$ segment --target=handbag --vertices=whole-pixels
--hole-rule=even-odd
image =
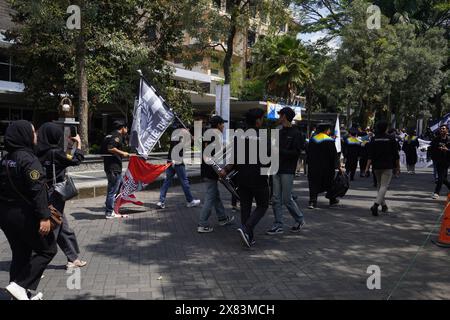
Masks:
[[[57,227],[61,225],[63,221],[61,212],[54,207],[51,203],[48,207],[50,211],[50,217],[51,231],[55,230]],[[6,168],[8,179],[13,189],[28,205],[32,206],[32,203],[17,189],[10,176],[9,170],[9,166],[7,165],[6,164]]]
[[[57,192],[61,197],[63,201],[66,201],[71,199],[77,196],[79,193],[72,178],[68,175],[66,173],[64,181],[57,183],[56,180],[56,173],[54,159],[54,151],[52,154],[53,182],[53,191]]]
[[[346,194],[350,186],[350,181],[349,176],[345,173],[338,172],[335,177],[333,181],[332,185],[330,189],[327,193],[326,196],[327,199],[331,199],[339,197],[344,197]]]

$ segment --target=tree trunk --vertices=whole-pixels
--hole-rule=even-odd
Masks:
[[[307,110],[307,138],[309,139],[311,136],[311,124],[312,104],[312,100],[311,102],[312,96],[312,91],[310,85],[307,85],[306,88],[306,96],[305,107]]]
[[[82,150],[86,155],[89,150],[89,141],[88,136],[89,128],[88,123],[89,115],[88,92],[88,83],[86,71],[86,48],[82,31],[81,29],[76,46],[76,60],[79,90],[79,115],[80,127],[79,125],[80,136],[82,143]]]
[[[227,39],[227,48],[223,62],[224,74],[225,80],[224,84],[231,84],[231,74],[232,60],[234,49],[234,40],[237,30],[236,26],[237,22],[238,14],[238,9],[240,1],[235,5],[236,7],[232,9],[231,17],[230,28]]]

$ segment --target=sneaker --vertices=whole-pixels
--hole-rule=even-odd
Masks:
[[[209,227],[209,226],[206,227],[200,226],[199,225],[197,229],[198,233],[209,233],[213,232],[213,227]]]
[[[72,262],[69,261],[66,265],[66,269],[73,268],[79,268],[83,267],[87,265],[87,262],[78,259]]]
[[[106,219],[124,218],[128,218],[128,215],[117,214],[113,212],[114,213],[108,214],[106,214]]]
[[[27,290],[22,287],[18,285],[14,282],[12,282],[4,289],[9,292],[11,296],[12,296],[17,300],[30,300],[28,297]]]
[[[382,205],[382,211],[383,213],[387,213],[388,211],[388,206],[386,205]]]
[[[161,209],[165,209],[165,203],[160,201],[156,203],[157,208]]]
[[[200,200],[196,199],[192,200],[191,202],[187,203],[187,207],[189,208],[199,206],[201,202]]]
[[[309,202],[308,209],[316,209],[317,207],[317,202]]]
[[[32,296],[32,292],[28,290],[27,293],[29,300],[43,300],[43,293],[41,292],[38,293],[34,296]]]
[[[225,219],[221,220],[219,220],[219,225],[221,226],[225,226],[232,223],[235,219],[235,217],[233,216],[227,216]]]
[[[331,207],[335,206],[341,202],[337,199],[333,199],[335,200],[330,200],[329,205]]]
[[[296,233],[301,231],[305,225],[305,223],[303,220],[301,223],[297,223],[293,226],[292,226],[290,230],[292,233]]]
[[[281,227],[277,227],[275,226],[273,227],[265,233],[269,235],[283,234],[284,232],[283,228]]]
[[[379,215],[378,212],[378,204],[374,204],[370,209],[372,213],[373,216],[377,216]]]
[[[237,230],[239,233],[241,237],[242,243],[249,248],[251,247],[251,243],[248,234],[244,232],[242,228],[238,228]]]
[[[432,197],[432,199],[436,199],[434,200],[439,199],[439,194],[435,193],[434,193]]]

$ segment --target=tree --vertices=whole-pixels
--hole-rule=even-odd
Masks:
[[[134,0],[119,1],[96,0],[88,1],[82,0],[74,2],[81,7],[81,30],[70,30],[66,27],[67,7],[72,3],[66,0],[44,0],[40,1],[8,0],[14,12],[13,20],[18,27],[8,32],[8,38],[14,41],[13,51],[23,66],[23,77],[26,89],[26,94],[37,108],[42,109],[57,105],[61,95],[66,94],[73,97],[78,97],[79,107],[80,129],[84,148],[88,148],[88,119],[97,106],[108,104],[115,106],[126,118],[130,112],[138,86],[137,69],[142,69],[155,85],[165,89],[170,85],[171,70],[164,60],[180,51],[183,38],[182,26],[190,11],[195,7],[190,0],[169,1],[161,0],[154,1]],[[186,94],[170,95],[175,99],[187,99]]]
[[[289,35],[282,36],[266,37],[255,46],[253,53],[254,59],[253,72],[256,77],[266,83],[266,93],[283,98],[287,101],[293,101],[296,95],[303,91],[304,89],[312,80],[313,75],[309,67],[309,57],[305,48],[296,38]]]
[[[191,46],[190,51],[186,51],[184,58],[188,66],[201,57],[205,55],[209,55],[218,48],[221,48],[224,54],[222,60],[222,65],[224,72],[225,79],[224,84],[230,84],[232,80],[232,72],[234,49],[238,40],[238,36],[242,36],[240,41],[247,41],[247,30],[251,27],[257,28],[257,24],[269,23],[269,33],[274,33],[279,31],[280,26],[288,22],[289,16],[287,9],[291,1],[283,0],[225,0],[221,2],[220,0],[198,0],[197,5],[198,10],[196,17],[201,16],[202,18],[189,21],[185,28],[191,37],[196,39],[196,43]],[[222,4],[226,4],[223,11]],[[191,58],[191,63],[189,63],[188,57]]]

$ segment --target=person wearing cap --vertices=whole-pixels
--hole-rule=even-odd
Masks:
[[[125,120],[116,120],[113,124],[114,130],[108,135],[104,139],[102,146],[102,154],[109,154],[108,156],[104,156],[104,170],[106,174],[108,182],[106,199],[105,204],[105,215],[107,219],[119,218],[124,216],[114,213],[113,209],[116,195],[119,190],[122,180],[122,159],[131,157],[128,152],[123,151],[125,144],[125,140],[128,130]]]
[[[332,124],[326,123],[319,125],[317,134],[309,141],[307,153],[308,175],[310,198],[308,209],[313,209],[317,208],[317,204],[318,194],[327,191],[331,188],[336,169],[342,170],[340,166],[339,159],[335,144],[335,140],[330,137]],[[331,207],[339,203],[339,200],[335,198],[332,198],[328,200]]]
[[[241,219],[241,225],[238,229],[239,234],[243,243],[246,247],[250,247],[255,244],[254,235],[254,230],[256,226],[266,213],[269,206],[270,194],[268,176],[261,174],[261,168],[268,166],[262,164],[259,151],[260,145],[260,130],[262,126],[265,112],[261,109],[251,109],[246,113],[246,117],[247,130],[252,129],[254,133],[248,132],[241,135],[237,134],[234,139],[234,164],[227,165],[219,175],[224,176],[233,169],[237,169],[236,182],[240,199]],[[238,139],[242,140],[245,161],[239,161],[238,154],[241,150],[238,150]],[[256,144],[257,154],[250,154],[251,150],[250,144]],[[253,198],[256,203],[256,208],[252,211]],[[256,163],[252,161],[255,155],[257,157]]]
[[[292,196],[292,190],[298,159],[304,147],[303,139],[299,130],[291,125],[296,113],[289,107],[285,107],[277,113],[280,115],[279,122],[282,126],[279,132],[279,146],[278,150],[279,156],[279,168],[277,174],[273,175],[273,191],[272,204],[274,216],[274,222],[272,228],[266,232],[269,236],[283,233],[283,210],[282,205],[284,205],[296,222],[290,229],[291,232],[299,232],[303,227],[305,223],[303,214]]]
[[[166,196],[169,188],[175,175],[176,175],[180,181],[187,202],[186,206],[189,208],[199,206],[201,201],[197,199],[194,199],[190,189],[190,184],[189,180],[187,176],[185,165],[183,159],[183,148],[179,155],[172,157],[172,151],[179,143],[183,143],[181,140],[177,141],[171,141],[168,153],[168,158],[167,163],[171,162],[173,164],[166,171],[165,179],[162,186],[160,190],[160,195],[159,200],[155,205],[160,209],[164,209],[166,202]],[[188,135],[190,134],[186,128],[180,123],[177,120],[172,127],[173,130],[185,130]],[[181,160],[177,161],[173,158],[181,158]]]
[[[218,219],[219,225],[224,226],[229,224],[234,220],[234,216],[228,216],[226,215],[224,206],[220,197],[220,194],[218,186],[218,182],[219,176],[209,164],[208,166],[208,159],[204,152],[208,145],[214,144],[217,151],[223,148],[222,136],[224,129],[224,125],[227,121],[215,114],[210,120],[211,130],[213,130],[213,135],[210,142],[204,141],[202,153],[203,154],[201,166],[201,176],[206,179],[206,191],[204,204],[200,213],[199,221],[197,229],[198,233],[209,233],[213,231],[213,227],[208,224],[208,220],[211,214],[213,208],[214,208]],[[213,151],[210,156],[214,157],[216,153]]]
[[[343,154],[345,161],[345,166],[346,170],[350,175],[350,180],[353,181],[355,176],[356,171],[358,164],[358,158],[361,152],[361,146],[362,142],[357,136],[358,132],[356,128],[351,128],[349,131],[349,136],[344,139],[343,148]]]

